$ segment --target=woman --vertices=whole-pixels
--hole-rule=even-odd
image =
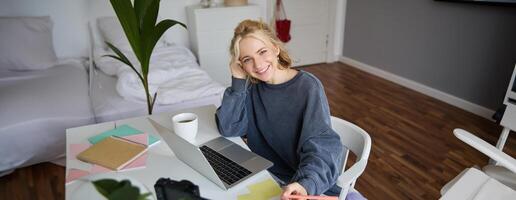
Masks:
[[[341,170],[343,151],[339,136],[331,128],[329,106],[321,83],[316,77],[307,72],[290,69],[292,62],[282,44],[267,25],[261,22],[249,20],[245,20],[236,27],[230,48],[232,59],[230,66],[232,77],[232,85],[225,91],[222,104],[218,109],[216,114],[218,127],[221,134],[226,137],[241,136],[247,136],[247,142],[251,150],[275,163],[269,170],[282,185],[286,185],[283,189],[282,199],[287,199],[288,194],[317,195],[324,193],[328,195],[338,195],[341,189],[335,184]]]

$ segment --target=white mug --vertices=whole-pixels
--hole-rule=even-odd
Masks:
[[[172,117],[172,119],[174,131],[177,135],[192,143],[196,140],[195,139],[198,129],[198,118],[196,114],[192,113],[181,113]]]

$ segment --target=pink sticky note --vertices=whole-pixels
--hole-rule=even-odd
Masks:
[[[70,144],[69,149],[70,151],[70,155],[72,159],[76,159],[76,156],[83,151],[90,147],[90,144],[86,143],[81,143],[83,144]]]
[[[68,175],[66,178],[66,183],[68,183],[75,180],[80,178],[81,177],[88,175],[89,173],[90,172],[78,169],[73,169],[73,168],[69,170]]]
[[[93,165],[91,169],[91,173],[93,174],[100,173],[111,172],[112,170],[101,166],[99,165]]]
[[[127,136],[122,137],[131,141],[146,145],[148,144],[148,135],[147,133],[143,133],[141,134],[132,135],[128,136]]]
[[[147,152],[146,152],[132,162],[122,169],[132,169],[136,168],[145,167],[146,165],[147,156]]]

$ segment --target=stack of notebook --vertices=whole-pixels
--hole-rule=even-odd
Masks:
[[[92,145],[83,151],[77,154],[76,158],[82,161],[98,165],[111,170],[120,170],[145,153],[147,149],[147,147],[157,143],[160,140],[151,135],[143,133],[142,131],[135,129],[127,125],[123,125],[113,129],[109,130],[89,138],[87,139]]]

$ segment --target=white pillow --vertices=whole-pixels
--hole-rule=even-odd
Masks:
[[[43,17],[0,17],[0,68],[18,71],[47,69],[55,65],[57,58],[53,47],[52,34],[53,23],[49,16],[45,16]]]
[[[101,17],[97,19],[97,24],[99,31],[103,38],[103,40],[108,42],[112,44],[121,50],[126,51],[132,51],[131,47],[127,38],[119,21],[117,17]],[[157,42],[156,47],[160,47],[165,45],[165,41],[164,41],[163,37]]]

